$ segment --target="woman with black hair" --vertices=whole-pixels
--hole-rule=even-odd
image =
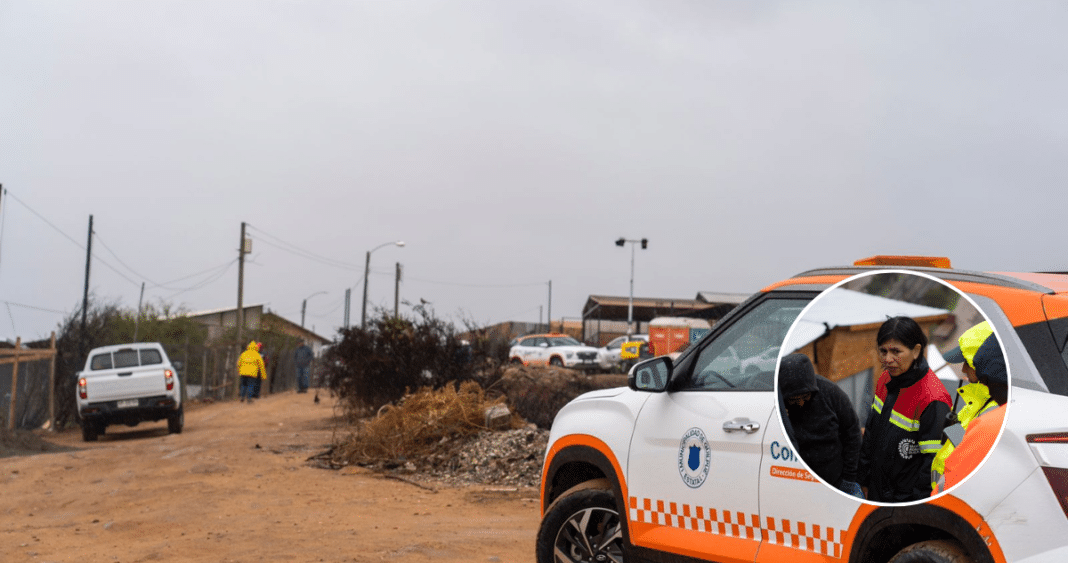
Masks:
[[[858,481],[866,490],[866,499],[878,502],[899,503],[929,498],[931,488],[930,479],[931,462],[940,447],[944,420],[951,408],[950,396],[928,365],[924,353],[927,346],[927,338],[919,324],[910,317],[889,318],[880,328],[877,335],[878,354],[884,369],[876,384],[874,400],[866,421],[858,468]]]

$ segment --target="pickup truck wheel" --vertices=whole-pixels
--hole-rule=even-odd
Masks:
[[[96,441],[98,437],[97,425],[89,421],[82,421],[81,426],[83,438],[83,441],[87,442]]]
[[[545,515],[538,533],[536,544],[537,563],[591,562],[622,563],[623,559],[622,542],[622,526],[613,494],[608,490],[591,488],[566,493],[552,503]]]
[[[168,416],[168,433],[175,434],[181,433],[184,425],[184,408],[180,407],[177,411]]]
[[[549,361],[550,365],[557,367],[563,367],[564,364],[561,358],[557,356],[553,356]]]
[[[933,540],[918,543],[905,548],[896,554],[888,563],[973,563],[973,559],[969,557],[962,547],[954,542],[942,540]]]

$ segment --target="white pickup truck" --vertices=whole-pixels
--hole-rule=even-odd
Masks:
[[[77,384],[76,396],[78,412],[84,441],[94,441],[111,424],[124,424],[132,427],[144,421],[167,420],[169,433],[180,433],[185,422],[181,399],[181,389],[177,370],[159,343],[134,343],[100,347],[90,351],[84,370],[76,374]]]

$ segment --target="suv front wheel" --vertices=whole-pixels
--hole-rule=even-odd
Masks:
[[[918,543],[910,546],[900,551],[891,559],[889,563],[973,563],[973,561],[957,543],[943,540],[933,540]]]
[[[537,538],[536,547],[537,563],[588,562],[623,563],[622,545],[623,541],[621,521],[612,492],[596,486],[608,486],[607,481],[579,485],[567,491],[553,502],[545,513]]]

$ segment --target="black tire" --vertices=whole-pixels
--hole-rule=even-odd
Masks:
[[[623,545],[622,524],[613,493],[608,490],[597,488],[586,488],[580,485],[562,494],[547,510],[538,533],[536,543],[536,563],[560,563],[566,561],[602,561],[606,563],[623,563]]]
[[[184,408],[180,407],[177,411],[168,416],[168,431],[172,434],[180,434],[184,426]]]
[[[82,433],[83,437],[83,441],[88,442],[96,441],[98,438],[97,425],[90,421],[82,420],[81,425]]]
[[[903,549],[892,558],[889,563],[975,563],[972,559],[959,544],[951,541],[941,540],[932,540],[914,544]]]
[[[521,365],[523,363],[521,359],[517,358],[512,358],[510,361],[510,363],[514,365],[519,364]]]
[[[550,358],[549,364],[552,366],[557,367],[563,367],[563,362],[561,358],[557,356],[552,356],[554,357]]]

